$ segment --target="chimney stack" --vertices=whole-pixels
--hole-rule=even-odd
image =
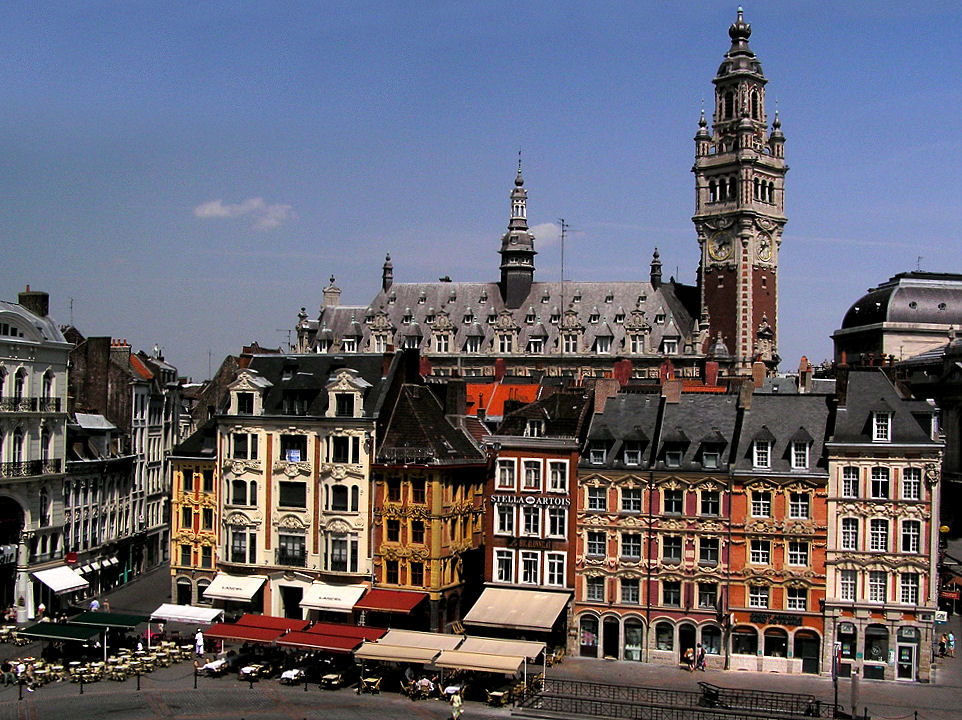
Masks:
[[[42,291],[31,291],[28,283],[24,292],[18,293],[18,302],[20,305],[39,317],[44,318],[49,315],[49,294]]]

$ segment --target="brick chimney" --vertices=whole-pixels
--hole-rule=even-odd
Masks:
[[[767,369],[764,363],[760,361],[757,361],[752,364],[752,380],[755,388],[760,388],[763,386],[764,380],[767,374]]]
[[[812,388],[813,370],[812,364],[808,361],[807,357],[803,355],[800,362],[799,369],[799,384],[798,389],[800,394],[810,393]]]
[[[111,360],[115,361],[123,365],[129,365],[129,363],[131,352],[131,348],[126,339],[121,340],[112,340],[111,343],[110,354]]]
[[[47,317],[49,313],[49,294],[42,291],[31,291],[29,284],[27,284],[25,291],[18,293],[18,303],[25,308],[34,314],[42,318]]]
[[[682,392],[682,381],[679,379],[672,379],[670,380],[666,380],[662,385],[662,395],[665,399],[666,403],[675,404],[679,404]]]

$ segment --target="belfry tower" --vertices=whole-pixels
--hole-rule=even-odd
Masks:
[[[716,89],[711,133],[703,109],[695,139],[695,161],[692,170],[695,175],[696,207],[693,219],[701,252],[699,279],[702,313],[708,317],[709,331],[703,351],[707,352],[721,340],[732,356],[734,372],[745,373],[757,359],[774,369],[777,365],[777,312],[778,252],[786,219],[784,212],[784,179],[788,168],[784,160],[784,140],[777,111],[769,133],[765,101],[766,77],[748,42],[752,30],[739,7],[737,21],[728,28],[732,43],[713,81]]]
[[[500,291],[506,308],[513,309],[519,308],[530,293],[535,268],[534,263],[534,235],[529,231],[526,216],[526,203],[527,195],[521,170],[521,162],[519,154],[518,169],[511,195],[511,213],[507,232],[502,236],[500,253],[501,257],[501,270]]]

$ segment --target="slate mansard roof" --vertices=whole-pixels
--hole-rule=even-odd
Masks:
[[[792,468],[792,446],[795,441],[802,441],[809,444],[809,473],[827,474],[828,470],[824,450],[826,438],[832,422],[832,399],[831,395],[801,394],[754,394],[751,399],[751,408],[746,410],[739,435],[738,446],[733,464],[735,472],[758,473],[754,465],[754,444],[757,439],[771,442],[771,468],[763,470],[765,475],[786,474],[798,474],[801,470]]]

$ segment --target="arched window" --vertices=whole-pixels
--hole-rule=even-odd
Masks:
[[[723,118],[727,120],[732,119],[734,111],[734,93],[731,91],[727,91],[723,97]]]
[[[883,625],[874,624],[866,627],[864,655],[866,662],[884,663],[888,662],[889,634],[888,629]]]
[[[18,400],[22,399],[24,397],[26,390],[26,374],[25,370],[21,369],[15,374],[14,389],[14,398]]]
[[[593,657],[597,658],[598,648],[598,618],[591,616],[583,616],[580,622],[580,655],[587,657]]]
[[[728,179],[728,199],[733,200],[737,199],[736,183],[736,179],[733,177]]]
[[[787,632],[781,628],[769,628],[765,630],[764,639],[764,655],[771,657],[787,657]]]
[[[197,598],[196,602],[199,604],[210,604],[213,602],[208,598],[203,595],[210,584],[210,580],[199,580],[197,583]]]
[[[39,510],[38,521],[40,527],[45,527],[49,525],[50,521],[50,516],[49,509],[50,505],[48,492],[46,488],[41,488],[39,495]]]
[[[706,654],[713,655],[721,655],[721,632],[720,628],[714,625],[706,625],[701,630],[701,641],[702,645],[705,649]]]
[[[709,202],[712,203],[716,202],[718,199],[717,187],[715,181],[711,180],[709,183]]]
[[[19,463],[23,461],[24,445],[25,440],[23,429],[19,427],[15,429],[13,437],[13,454],[12,461],[15,463]]]
[[[758,634],[756,628],[745,626],[741,626],[735,628],[732,632],[732,654],[756,655],[758,647]]]
[[[623,655],[625,660],[636,661],[641,661],[642,657],[642,650],[644,637],[643,626],[640,620],[633,618],[627,618],[624,623]]]
[[[663,621],[656,624],[655,629],[655,646],[657,650],[665,650],[669,651],[673,650],[674,644],[674,626],[669,622]]]
[[[355,485],[351,489],[351,512],[357,512],[359,507],[359,487]]]
[[[725,201],[727,198],[727,181],[723,178],[719,180],[718,195],[718,201]]]
[[[775,199],[774,198],[775,194],[774,187],[774,183],[769,181],[768,186],[768,193],[767,191],[768,199],[767,197],[769,203],[774,203]]]
[[[755,200],[760,200],[760,182],[758,178],[753,179],[753,188],[754,186],[753,195]]]
[[[44,461],[49,460],[50,452],[51,436],[48,428],[44,427],[41,431],[40,444],[40,459]]]
[[[45,399],[51,399],[53,396],[53,374],[49,371],[44,373],[42,381],[42,397]]]
[[[751,94],[751,115],[754,120],[760,120],[759,96],[757,91],[753,91]]]

